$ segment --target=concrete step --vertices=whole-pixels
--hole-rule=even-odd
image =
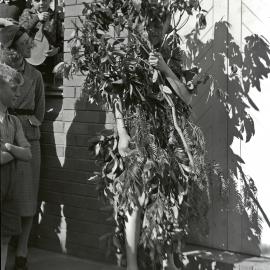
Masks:
[[[190,245],[186,247],[186,251],[184,252],[185,260],[184,259],[185,270],[270,270],[270,258],[262,257],[256,257],[244,255],[226,251],[222,251],[195,246],[190,246]]]
[[[270,258],[260,257],[253,257],[225,251],[221,251],[195,246],[188,245],[185,249],[184,256],[185,258],[183,262],[185,266],[182,270],[270,270]],[[28,260],[29,270],[123,270],[126,268],[120,268],[116,266],[96,262],[84,259],[82,259],[37,248],[31,248],[29,252],[29,256]],[[14,262],[14,254],[12,250],[9,253],[7,265],[7,270],[12,270]]]
[[[116,266],[105,264],[100,263],[88,260],[78,258],[62,254],[57,253],[35,248],[30,248],[29,252],[28,263],[28,270],[124,270]],[[14,254],[11,249],[9,253],[6,270],[13,270],[14,262]]]

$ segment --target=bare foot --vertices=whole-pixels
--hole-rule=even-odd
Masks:
[[[169,265],[171,266],[167,266],[163,269],[166,270],[180,270],[182,269],[178,268],[174,265]]]
[[[137,266],[133,267],[135,266],[131,267],[127,267],[127,270],[139,270],[139,268]]]

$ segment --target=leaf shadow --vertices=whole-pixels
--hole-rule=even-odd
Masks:
[[[261,255],[260,242],[262,217],[258,209],[263,210],[256,198],[257,198],[255,183],[250,181],[250,177],[246,176],[242,168],[244,161],[241,157],[241,143],[250,141],[255,134],[255,125],[254,120],[250,114],[250,110],[260,110],[251,97],[252,91],[261,91],[261,81],[269,76],[270,50],[268,42],[264,37],[253,35],[246,37],[243,52],[230,32],[229,22],[221,21],[215,24],[213,38],[203,43],[199,31],[194,30],[186,36],[186,47],[183,57],[184,65],[190,69],[194,65],[200,68],[202,73],[207,73],[211,79],[205,84],[199,87],[197,96],[193,102],[193,117],[195,121],[202,129],[206,137],[209,161],[214,161],[219,165],[225,181],[219,181],[218,177],[210,175],[211,181],[210,191],[211,201],[208,213],[209,233],[202,237],[196,232],[197,223],[191,225],[191,230],[194,229],[194,233],[189,237],[189,242],[204,246],[210,246],[223,250],[240,251],[244,253],[256,255]]]

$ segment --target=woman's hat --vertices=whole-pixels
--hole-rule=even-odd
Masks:
[[[25,29],[19,26],[15,25],[8,25],[6,26],[0,23],[0,44],[5,48],[10,48],[16,40],[17,40],[26,32]]]

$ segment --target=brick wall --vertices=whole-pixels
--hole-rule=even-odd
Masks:
[[[40,203],[40,212],[37,218],[34,233],[36,246],[47,249],[87,258],[101,261],[105,261],[105,248],[100,245],[99,237],[105,233],[112,231],[112,226],[106,220],[110,214],[101,210],[102,204],[98,201],[94,183],[87,181],[92,172],[98,169],[88,152],[88,140],[100,130],[112,128],[113,119],[111,114],[104,112],[99,108],[89,104],[85,99],[81,97],[83,77],[78,75],[69,80],[64,80],[64,86],[63,99],[58,97],[46,97],[46,116],[42,128],[42,158],[41,179],[39,199]],[[69,37],[73,26],[71,21],[76,21],[76,16],[81,14],[82,5],[80,0],[65,0],[65,41]],[[70,58],[69,49],[66,41],[64,58],[67,62]]]

